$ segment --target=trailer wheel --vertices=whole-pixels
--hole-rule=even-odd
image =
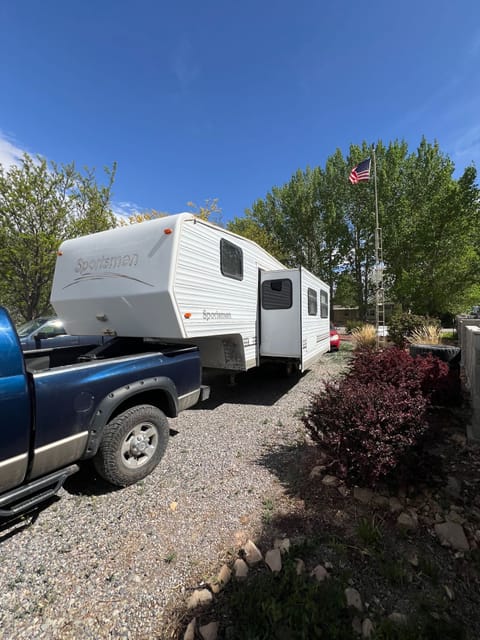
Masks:
[[[126,486],[134,483],[144,478],[151,473],[165,453],[169,437],[169,430],[167,418],[162,411],[152,405],[138,405],[127,410],[116,417],[105,426],[102,440],[98,451],[93,460],[97,472],[106,480],[115,486]]]

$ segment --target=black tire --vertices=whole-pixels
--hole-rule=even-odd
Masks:
[[[122,487],[135,483],[149,475],[158,464],[165,452],[169,438],[169,430],[167,418],[162,411],[152,405],[137,405],[120,414],[105,426],[102,440],[98,451],[93,460],[95,468],[102,478],[114,485]]]

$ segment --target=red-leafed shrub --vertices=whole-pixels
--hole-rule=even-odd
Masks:
[[[422,441],[428,428],[425,417],[427,401],[420,392],[415,394],[403,384],[395,385],[385,381],[358,381],[350,374],[338,384],[328,384],[324,390],[315,397],[303,421],[310,434],[337,463],[336,472],[350,481],[373,485],[377,480],[386,478],[395,470],[408,466],[409,455]]]
[[[372,350],[364,350],[356,353],[354,357],[347,377],[356,380],[359,384],[374,383],[388,383],[398,388],[402,387],[415,396],[420,392],[430,401],[436,404],[440,404],[449,397],[449,390],[451,383],[448,365],[431,354],[415,358],[403,349],[393,347],[378,351]]]

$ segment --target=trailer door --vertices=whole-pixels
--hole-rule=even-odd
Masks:
[[[300,292],[300,275],[299,270],[293,269],[273,271],[260,271],[260,356],[295,358],[301,358],[301,315]]]

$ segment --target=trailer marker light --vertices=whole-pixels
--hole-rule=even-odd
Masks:
[[[185,314],[184,312],[184,316],[187,320],[188,319],[191,317],[191,313],[190,312],[186,312]]]
[[[164,231],[165,234],[168,235],[172,233],[172,229],[170,228],[165,228]]]

